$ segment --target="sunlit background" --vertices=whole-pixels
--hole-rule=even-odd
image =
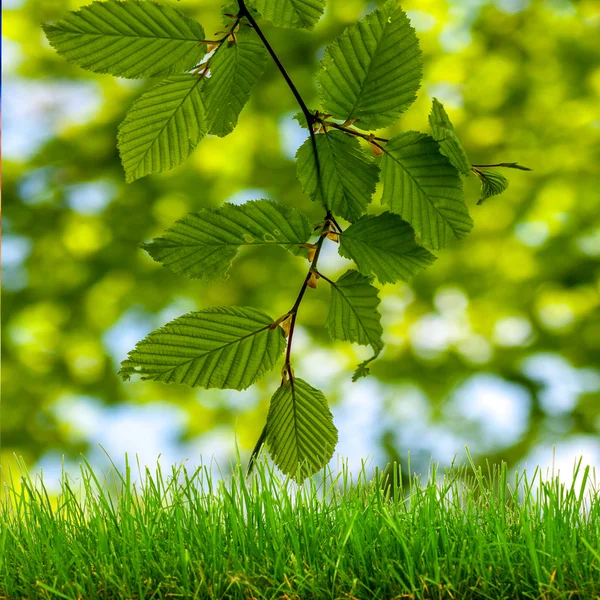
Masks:
[[[464,185],[476,228],[468,238],[443,251],[435,265],[409,285],[386,286],[381,290],[385,349],[368,378],[352,384],[352,370],[371,350],[330,340],[324,328],[329,290],[318,289],[302,304],[294,345],[295,373],[326,393],[341,437],[337,451],[356,470],[365,458],[374,466],[411,454],[411,469],[422,472],[432,459],[446,466],[468,446],[476,460],[507,461],[511,466],[549,464],[555,444],[557,465],[569,470],[575,456],[583,455],[585,463],[600,466],[600,5],[596,0],[496,0],[407,0],[402,3],[420,37],[425,59],[424,83],[417,101],[390,133],[413,129],[427,131],[427,114],[434,95],[444,103],[473,163],[517,161],[535,170],[505,172],[511,182],[506,194],[476,207],[478,184],[472,177]],[[152,84],[91,74],[67,63],[48,46],[39,25],[87,3],[79,0],[3,0],[3,74],[3,386],[0,459],[6,468],[15,453],[54,482],[63,463],[74,468],[81,452],[99,469],[107,464],[106,452],[121,466],[126,451],[151,466],[160,453],[162,464],[216,460],[225,473],[237,447],[246,460],[261,430],[278,377],[276,371],[245,392],[207,390],[145,382],[122,382],[116,375],[120,361],[142,336],[183,312],[216,305],[250,305],[276,316],[290,309],[308,265],[279,249],[243,252],[227,281],[207,284],[177,276],[151,260],[139,247],[188,212],[224,203],[269,198],[297,206],[319,221],[322,210],[303,195],[295,176],[294,154],[307,135],[291,117],[298,109],[275,68],[270,64],[235,130],[227,139],[206,138],[182,167],[126,185],[116,149],[116,128],[134,99]],[[312,33],[264,29],[309,104],[316,107],[314,75],[326,45],[348,25],[377,6],[363,0],[329,0],[325,16]],[[220,28],[218,1],[183,0],[176,5],[199,20],[209,34]],[[336,276],[349,265],[330,248],[322,257],[322,272]]]

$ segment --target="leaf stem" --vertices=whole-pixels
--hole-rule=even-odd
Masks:
[[[472,164],[471,167],[488,168],[497,167],[510,168],[527,171],[533,171],[530,168],[520,165],[516,162],[502,162],[504,163],[488,164]]]
[[[192,72],[198,75],[200,80],[201,79],[206,76],[210,66],[211,61],[220,49],[225,41],[234,34],[234,32],[240,22],[242,17],[238,16],[235,21],[224,36],[218,40],[214,41],[208,40],[201,40],[200,43],[212,44],[216,44],[216,47],[212,55],[208,58],[206,62],[195,67]],[[199,72],[201,68],[203,72]]]
[[[308,108],[300,93],[274,50],[248,8],[244,0],[238,0],[239,11],[237,19],[245,17],[255,31],[276,65],[305,116],[310,136],[317,169],[317,177],[321,186],[321,174],[317,151],[315,135],[313,126],[317,118]],[[323,243],[332,224],[342,231],[329,209],[326,214],[325,222],[321,230],[319,239],[316,243],[316,250],[313,260],[294,304],[288,314],[291,314],[291,320],[286,353],[284,369],[288,376],[293,379],[291,367],[291,354],[292,344],[298,310],[310,281],[317,268],[318,260]]]
[[[311,113],[297,88],[274,50],[246,5],[245,0],[238,0],[239,11],[238,18],[246,17],[272,58],[295,98],[305,117],[310,136],[313,153],[315,160],[318,181],[324,198],[321,177],[321,172],[317,149],[315,134],[313,126],[316,121],[316,115]]]
[[[319,239],[316,243],[316,250],[313,260],[294,304],[288,314],[291,314],[291,321],[286,352],[284,369],[291,380],[293,376],[291,369],[291,352],[294,332],[295,328],[297,313],[313,273],[318,273],[317,269],[318,261],[323,244],[329,230],[331,222],[330,215],[332,214],[328,211],[326,220],[321,230]]]
[[[321,273],[317,271],[318,275],[323,279],[330,284],[335,287],[337,287],[335,283],[330,279]]]
[[[326,127],[330,127],[339,130],[352,136],[361,138],[385,152],[385,148],[377,142],[388,143],[389,139],[375,136],[372,134],[366,134],[337,123],[327,121],[317,115],[314,121]],[[477,168],[509,168],[526,171],[531,171],[532,169],[521,165],[516,162],[501,162],[503,163],[489,164],[472,164],[471,166],[473,171],[478,173]],[[437,140],[438,142],[446,141],[442,139],[443,140]]]
[[[359,137],[368,141],[372,143],[375,142],[381,142],[386,143],[390,140],[385,138],[374,136],[371,134],[365,134],[358,131],[333,122],[322,121],[317,119],[317,121],[328,126],[344,132],[356,137]]]
[[[311,113],[297,88],[245,3],[245,0],[237,0],[239,8],[238,19],[245,17],[255,31],[276,65],[302,111],[308,127],[315,163],[317,177],[323,198],[324,198],[322,178],[314,128],[317,118],[316,114]],[[318,273],[317,268],[319,258],[323,244],[331,227],[335,227],[341,232],[341,227],[337,224],[331,211],[327,210],[324,223],[320,231],[319,238],[315,245],[315,253],[309,269],[293,306],[287,314],[291,316],[291,320],[287,343],[282,384],[288,376],[293,390],[294,378],[291,366],[291,355],[293,339],[298,311],[313,274]],[[265,425],[250,458],[247,472],[249,476],[253,465],[266,439],[267,430]]]

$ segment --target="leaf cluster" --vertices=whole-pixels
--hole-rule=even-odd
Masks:
[[[471,165],[442,104],[434,98],[430,117],[431,135],[408,130],[387,139],[374,135],[376,130],[394,125],[415,99],[422,82],[423,59],[416,33],[396,0],[390,0],[348,28],[328,46],[316,79],[321,103],[319,110],[309,110],[255,20],[261,17],[278,27],[312,29],[324,12],[326,0],[242,0],[224,8],[225,29],[216,40],[206,39],[202,26],[173,7],[146,0],[109,0],[89,5],[44,28],[51,45],[69,61],[94,72],[129,78],[163,78],[133,103],[118,131],[118,146],[127,182],[180,165],[206,135],[227,136],[235,126],[271,54],[299,103],[309,135],[296,155],[297,177],[305,193],[326,211],[322,222],[314,224],[300,211],[264,199],[199,211],[180,220],[144,248],[158,262],[177,273],[206,281],[226,277],[240,247],[275,245],[308,260],[309,269],[296,300],[288,312],[274,318],[252,307],[218,307],[182,315],[140,341],[122,365],[120,376],[209,388],[246,389],[285,356],[281,385],[272,398],[265,428],[253,455],[266,443],[276,464],[285,473],[301,481],[326,465],[337,443],[337,433],[324,394],[293,374],[291,348],[298,309],[308,288],[315,288],[321,278],[331,286],[331,304],[325,323],[332,339],[372,346],[373,356],[359,365],[353,379],[369,375],[369,365],[383,350],[377,281],[381,284],[406,282],[436,261],[434,253],[465,237],[474,226],[463,195],[462,177],[474,173],[482,180],[481,201],[506,189],[507,180],[496,172]],[[334,281],[318,270],[318,258],[324,243],[338,243],[339,253],[357,266]],[[386,211],[378,214],[367,213],[379,182]],[[513,162],[499,165],[522,169]]]

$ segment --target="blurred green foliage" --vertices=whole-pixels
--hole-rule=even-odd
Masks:
[[[414,106],[388,134],[411,129],[426,131],[432,96],[442,99],[473,163],[517,161],[534,169],[533,173],[507,172],[511,185],[503,195],[477,207],[478,182],[471,176],[465,186],[475,226],[472,235],[441,253],[436,264],[410,284],[383,287],[384,353],[371,369],[390,416],[381,423],[381,445],[391,458],[403,451],[396,408],[417,391],[427,399],[428,421],[483,437],[475,422],[447,417],[450,396],[475,373],[487,373],[520,386],[532,402],[524,434],[507,448],[501,444],[487,455],[515,462],[541,440],[555,441],[575,433],[599,436],[600,408],[597,371],[600,365],[600,14],[596,1],[464,2],[445,0],[406,0],[401,3],[417,29],[425,56],[424,86]],[[291,116],[299,110],[274,66],[270,63],[235,131],[225,139],[205,138],[189,161],[173,171],[126,185],[116,148],[116,129],[130,104],[152,82],[132,82],[92,74],[70,65],[49,48],[39,25],[86,3],[78,0],[27,0],[4,7],[4,33],[18,59],[5,81],[4,94],[23,94],[12,101],[27,103],[30,90],[53,95],[60,86],[68,86],[57,96],[75,106],[82,88],[99,96],[99,109],[82,123],[48,112],[52,135],[27,157],[4,157],[5,239],[24,250],[23,259],[4,268],[2,460],[16,450],[32,463],[50,448],[72,455],[85,448],[85,440],[59,419],[52,407],[64,397],[92,396],[107,404],[164,401],[180,405],[189,415],[186,440],[224,424],[235,428],[240,446],[249,451],[261,429],[278,376],[274,372],[259,383],[259,398],[241,411],[227,400],[232,394],[143,382],[122,383],[116,373],[126,350],[152,328],[190,309],[231,304],[254,306],[277,316],[289,309],[303,278],[307,263],[278,249],[247,252],[234,265],[229,280],[208,284],[178,276],[155,263],[138,247],[188,212],[219,204],[242,192],[245,198],[269,197],[304,210],[317,222],[323,211],[303,195],[296,179],[293,152],[303,138]],[[316,105],[315,73],[325,45],[374,5],[363,0],[329,0],[325,16],[312,33],[264,28],[310,107]],[[334,406],[353,365],[369,350],[330,340],[324,327],[329,291],[318,288],[303,306],[299,319],[310,341],[301,348],[308,364],[325,349],[345,368],[332,371],[327,393]],[[557,354],[586,380],[576,390],[576,402],[561,412],[548,408],[541,379],[524,366],[526,358]],[[183,0],[177,5],[213,33],[221,27],[218,1]],[[40,134],[26,120],[9,124],[26,138]],[[92,206],[98,194],[108,202]],[[342,273],[342,261],[328,263]]]

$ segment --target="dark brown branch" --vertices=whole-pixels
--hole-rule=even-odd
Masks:
[[[247,18],[250,24],[256,32],[278,68],[299,105],[306,119],[310,130],[312,130],[312,126],[314,122],[314,115],[311,114],[295,85],[275,52],[266,38],[250,11],[247,7],[244,0],[238,0],[240,11],[238,16]]]
[[[311,113],[294,83],[248,8],[244,0],[238,0],[239,10],[238,18],[246,18],[257,34],[279,70],[305,116],[311,140],[319,184],[322,189],[321,173],[316,144],[315,134],[313,126],[317,118]],[[286,352],[285,369],[289,377],[293,378],[291,367],[291,350],[298,309],[303,298],[313,273],[315,272],[322,245],[332,221],[341,230],[333,218],[331,212],[327,210],[326,219],[319,238],[316,244],[316,251],[310,268],[303,283],[297,298],[292,308],[289,312],[291,316],[291,321]]]
[[[330,213],[328,211],[328,216],[321,230],[319,239],[316,243],[316,251],[310,267],[292,309],[288,312],[291,316],[291,321],[286,351],[285,364],[284,368],[291,380],[294,378],[291,370],[291,353],[293,337],[296,321],[297,313],[313,273],[318,273],[317,268],[319,258],[323,243],[329,231],[329,227],[331,222],[329,218]]]
[[[238,0],[239,11],[238,20],[245,17],[257,34],[276,65],[304,114],[309,132],[317,174],[318,184],[324,197],[320,166],[317,149],[314,127],[316,116],[311,113],[285,68],[243,0]],[[331,226],[335,225],[341,233],[341,227],[336,223],[332,214],[328,209],[316,246],[315,254],[310,267],[293,306],[287,314],[291,319],[286,350],[283,384],[287,375],[293,388],[294,378],[291,366],[291,352],[298,310],[313,274],[317,272],[317,265],[322,246]],[[248,464],[247,475],[249,475],[267,436],[267,428],[266,423],[253,450]]]

